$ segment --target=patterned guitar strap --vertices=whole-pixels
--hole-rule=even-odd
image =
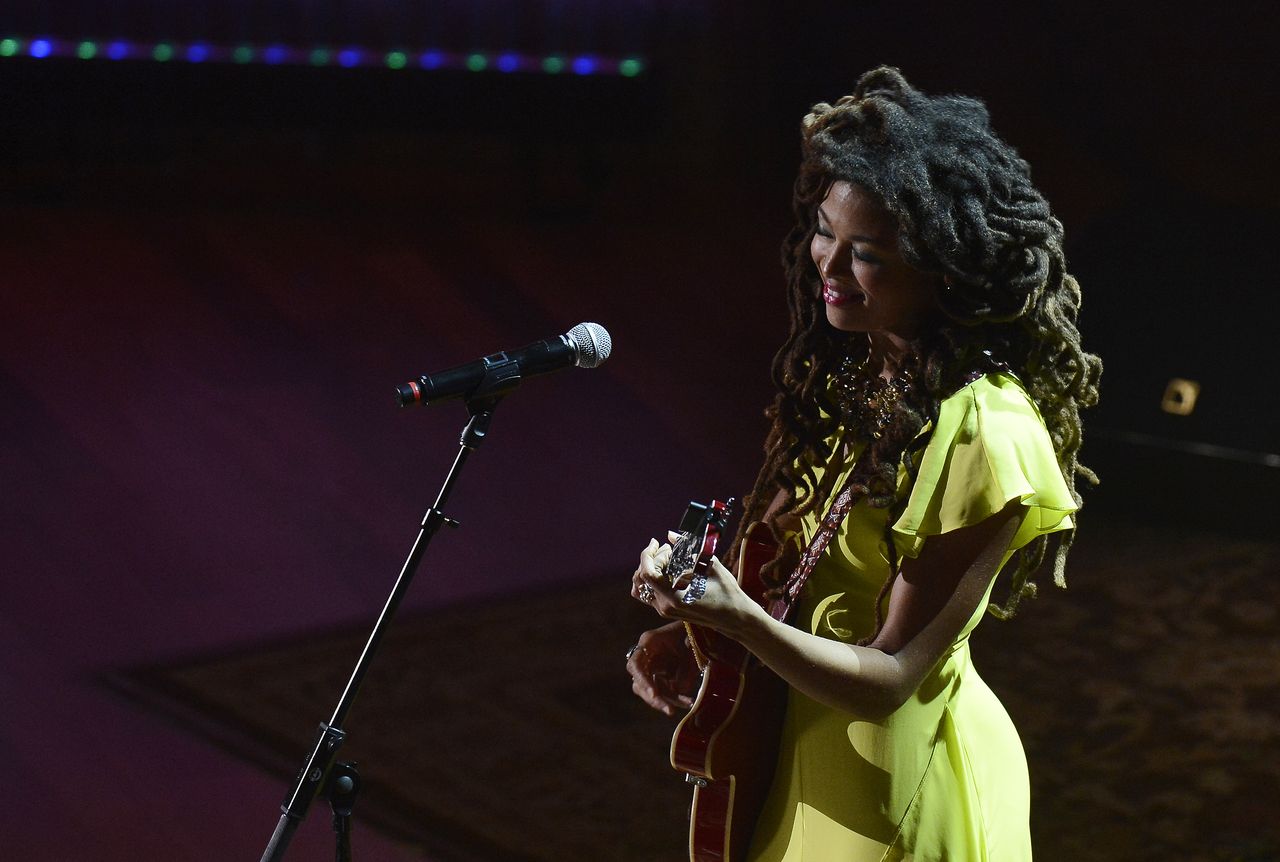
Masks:
[[[806,549],[800,556],[797,566],[785,583],[779,596],[771,601],[767,610],[773,618],[781,622],[786,622],[795,606],[802,589],[818,560],[836,534],[851,509],[863,496],[857,489],[857,479],[865,462],[869,457],[870,448],[869,444],[856,461],[844,486],[833,502]]]

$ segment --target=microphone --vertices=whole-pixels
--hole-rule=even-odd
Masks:
[[[399,405],[426,404],[455,397],[469,398],[484,386],[485,394],[494,394],[514,388],[522,378],[550,372],[569,366],[595,368],[609,358],[612,349],[611,338],[607,330],[598,324],[586,322],[577,325],[564,335],[536,342],[516,350],[496,353],[471,362],[429,375],[424,375],[396,388]]]

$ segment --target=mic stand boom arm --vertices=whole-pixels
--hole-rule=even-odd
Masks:
[[[375,624],[334,711],[328,721],[321,723],[309,756],[281,806],[282,814],[259,862],[277,862],[281,860],[294,833],[305,817],[312,802],[324,787],[334,763],[335,756],[346,735],[341,728],[385,631],[412,581],[426,548],[442,524],[457,528],[458,522],[444,515],[442,509],[469,454],[486,439],[490,422],[497,404],[521,382],[519,367],[514,361],[509,361],[487,368],[484,380],[466,399],[470,419],[461,434],[459,450],[435,502],[423,518],[419,532],[389,596]]]

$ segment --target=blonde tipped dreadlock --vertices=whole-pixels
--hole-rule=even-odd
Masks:
[[[813,465],[843,463],[843,453],[832,451],[840,416],[828,393],[830,378],[843,356],[865,357],[867,341],[835,330],[826,322],[819,276],[808,252],[817,224],[816,210],[833,181],[845,180],[871,193],[897,219],[899,249],[908,265],[946,278],[947,288],[939,292],[941,315],[930,332],[916,341],[904,369],[916,382],[910,395],[900,400],[883,436],[872,442],[867,469],[856,478],[871,506],[893,510],[906,504],[895,491],[899,463],[914,474],[913,456],[928,441],[915,439],[926,423],[937,419],[940,402],[961,387],[965,373],[981,368],[987,350],[1015,372],[1045,420],[1062,473],[1078,504],[1077,475],[1095,484],[1096,476],[1076,460],[1081,442],[1080,409],[1097,403],[1101,360],[1082,349],[1076,322],[1081,299],[1079,284],[1065,271],[1062,227],[1030,180],[1028,164],[991,131],[983,103],[961,96],[928,96],[911,87],[898,70],[882,66],[863,75],[850,96],[814,106],[802,124],[802,161],[792,200],[797,222],[782,245],[788,288],[790,331],[771,368],[777,396],[766,414],[773,422],[765,444],[766,459],[745,505],[743,526],[761,518],[780,488],[787,501],[772,515],[803,514],[826,505],[839,470],[828,469],[819,483]],[[1014,556],[1011,595],[1005,603],[988,608],[1003,619],[1013,614],[1021,598],[1036,594],[1032,575],[1046,557],[1051,537],[1041,536]],[[1053,582],[1065,587],[1064,569],[1073,531],[1055,535]],[[896,574],[892,571],[880,594],[882,599]]]

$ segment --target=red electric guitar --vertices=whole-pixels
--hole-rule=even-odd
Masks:
[[[786,685],[741,645],[714,630],[688,623],[689,640],[703,677],[696,699],[678,726],[671,743],[670,763],[694,785],[689,842],[691,862],[738,862],[743,859],[772,780],[786,697]],[[692,584],[685,598],[701,595],[698,579],[704,577],[734,503],[713,500],[709,506],[691,503],[681,523],[670,560],[663,572],[676,585]],[[739,553],[737,578],[745,592],[767,610],[770,605],[759,570],[776,555],[777,545],[768,527],[757,522],[748,528]]]

